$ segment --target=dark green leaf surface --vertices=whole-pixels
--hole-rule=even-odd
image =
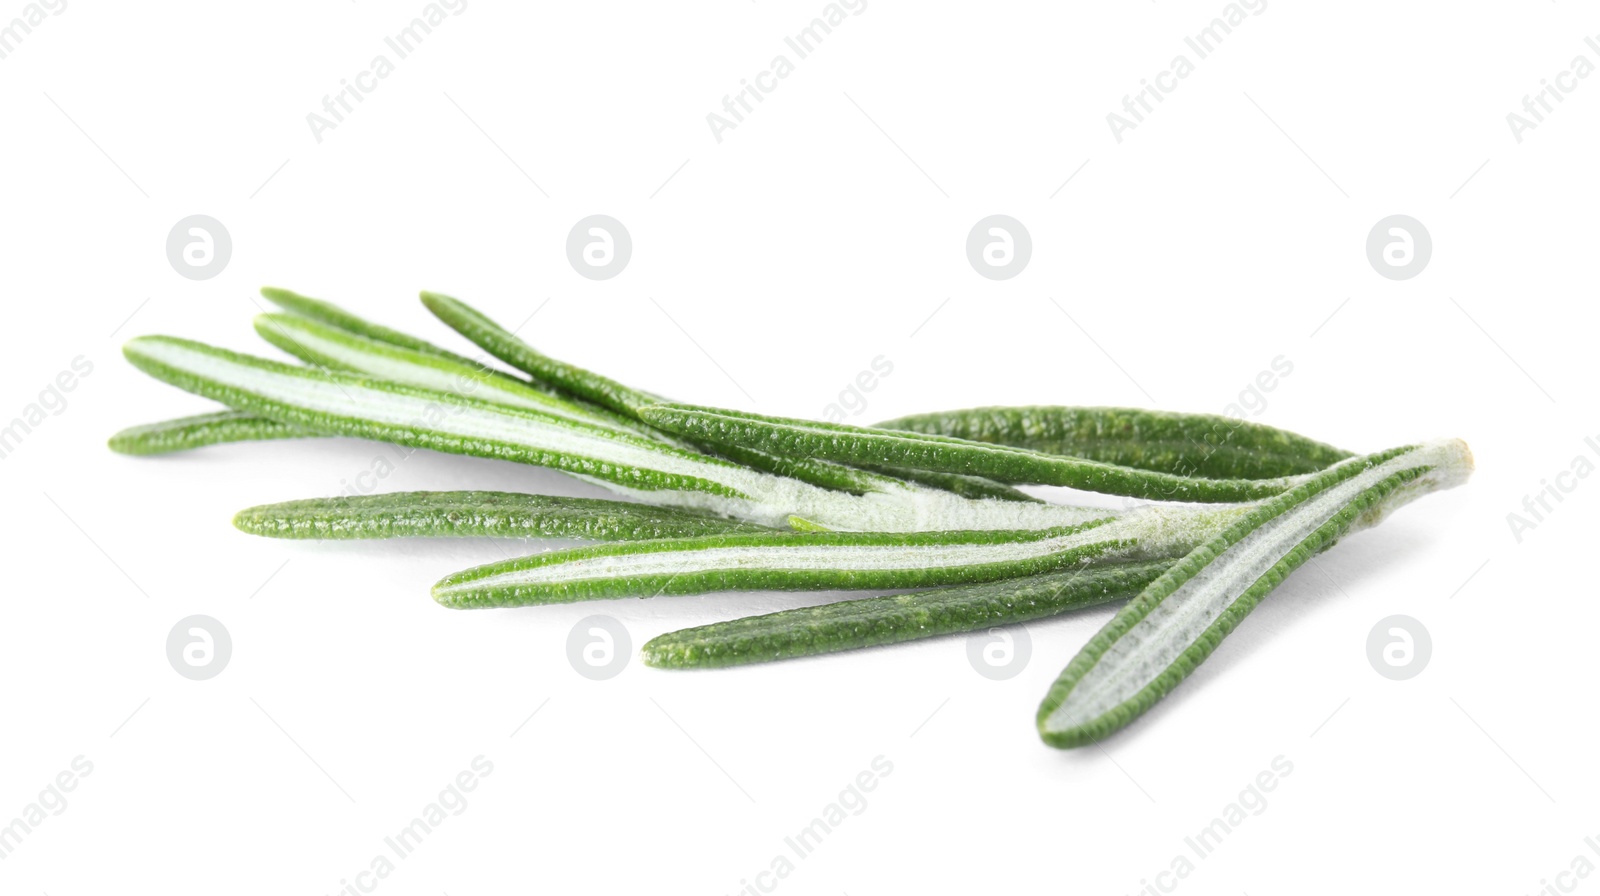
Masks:
[[[280,307],[299,315],[367,338],[471,366],[482,366],[477,362],[413,336],[366,320],[330,302],[305,296],[281,288],[265,287],[260,290],[262,296]]]
[[[732,620],[663,634],[642,647],[643,659],[648,665],[671,668],[715,668],[793,658],[896,643],[1030,621],[1133,596],[1170,566],[1169,562],[1150,562],[1087,567],[1023,578],[837,602]]]
[[[315,434],[300,429],[268,420],[241,411],[224,411],[180,418],[127,428],[113,435],[108,443],[111,450],[130,455],[156,455],[193,449],[223,443],[307,437]]]
[[[945,437],[781,418],[679,404],[665,404],[641,408],[641,417],[654,425],[696,441],[747,448],[787,457],[814,457],[846,464],[857,463],[977,476],[1002,482],[1054,485],[1146,499],[1213,503],[1245,501],[1274,496],[1295,483],[1281,479],[1255,480],[1200,479],[1015,448],[996,446]]]
[[[465,303],[446,295],[424,291],[421,295],[422,303],[442,321],[493,356],[540,381],[629,417],[636,417],[636,408],[658,401],[657,397],[580,367],[566,363],[542,354],[516,335]]]
[[[1159,472],[1216,479],[1263,479],[1313,473],[1349,457],[1351,453],[1288,431],[1226,416],[1102,407],[1032,406],[1024,407],[985,407],[908,416],[876,424],[877,428],[908,431],[1069,456]]]
[[[234,525],[245,532],[268,537],[302,539],[367,539],[401,537],[456,537],[487,536],[634,541],[739,532],[771,532],[763,527],[675,509],[606,500],[485,491],[409,492],[300,500],[251,507],[235,515]]]

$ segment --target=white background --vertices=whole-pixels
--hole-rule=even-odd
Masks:
[[[1518,543],[1506,518],[1600,437],[1594,399],[1597,77],[1587,79],[1518,144],[1505,118],[1600,35],[1600,16],[1577,3],[1272,4],[1246,21],[1119,145],[1105,119],[1223,9],[1223,3],[871,4],[846,21],[719,144],[705,119],[824,8],[820,1],[524,5],[474,2],[442,24],[339,126],[314,140],[305,116],[369,64],[423,3],[68,3],[0,61],[0,249],[6,297],[0,423],[20,414],[78,355],[94,368],[3,461],[6,591],[0,635],[0,822],[9,821],[80,754],[94,770],[0,865],[4,893],[93,894],[143,881],[172,893],[335,893],[480,754],[494,771],[374,892],[484,894],[524,890],[738,893],[878,755],[894,770],[774,891],[799,894],[1042,889],[1138,893],[1278,755],[1294,769],[1188,878],[1162,883],[1183,893],[1409,891],[1531,894],[1569,868],[1600,828],[1593,760],[1593,547],[1600,479],[1590,476]],[[1019,677],[995,683],[968,664],[964,637],[737,671],[671,674],[634,664],[610,682],[580,678],[565,656],[573,623],[595,612],[623,621],[635,647],[659,632],[823,597],[723,594],[509,611],[449,612],[428,600],[428,585],[446,573],[527,548],[515,543],[315,544],[252,539],[229,527],[231,512],[255,503],[336,493],[383,449],[350,440],[230,446],[150,461],[112,455],[103,442],[116,429],[208,407],[136,373],[117,352],[131,335],[169,332],[274,356],[249,329],[264,283],[290,287],[463,349],[414,299],[419,288],[454,293],[513,326],[541,349],[667,396],[764,412],[816,417],[878,355],[894,364],[855,422],[975,404],[1110,404],[1221,412],[1280,354],[1294,365],[1254,418],[1363,451],[1441,435],[1467,438],[1480,468],[1467,487],[1419,503],[1298,572],[1172,698],[1098,750],[1048,750],[1032,730],[1036,701],[1110,607],[1031,625],[1032,660]],[[418,452],[380,483],[381,490],[481,487],[600,494],[550,472]],[[623,220],[635,243],[631,264],[611,281],[580,279],[563,254],[572,223],[597,212]],[[193,213],[215,216],[232,233],[233,258],[219,277],[198,283],[175,274],[163,250],[172,224]],[[1414,280],[1381,279],[1365,258],[1367,230],[1391,213],[1418,217],[1433,235],[1432,263]],[[164,655],[168,629],[194,612],[217,617],[233,634],[232,662],[209,682],[180,678]],[[980,279],[963,252],[973,222],[999,212],[1025,222],[1035,253],[1014,280]],[[1380,678],[1365,655],[1372,625],[1395,613],[1416,617],[1433,636],[1431,663],[1409,682]]]

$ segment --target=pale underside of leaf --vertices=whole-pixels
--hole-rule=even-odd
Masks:
[[[282,308],[295,314],[358,336],[467,365],[477,364],[473,360],[411,335],[367,320],[331,302],[302,295],[289,290],[264,286],[260,291],[262,296]]]
[[[781,528],[794,515],[831,529],[869,531],[910,531],[944,529],[1038,529],[1077,524],[1107,515],[1105,511],[1055,505],[968,499],[946,492],[910,485],[861,496],[828,490],[661,443],[528,410],[512,409],[474,399],[344,374],[293,367],[169,337],[146,337],[130,342],[124,352],[138,366],[156,377],[241,410],[319,433],[379,439],[412,446],[555,467],[649,502],[692,508]]]
[[[1123,726],[1148,708],[1204,658],[1256,602],[1309,557],[1348,530],[1369,507],[1404,486],[1424,479],[1431,488],[1450,487],[1465,478],[1464,445],[1448,442],[1343,462],[1305,487],[1266,504],[1209,543],[1198,547],[1119,613],[1068,667],[1040,710],[1039,727],[1047,742],[1060,746],[1082,745]],[[1407,489],[1403,500],[1415,495],[1416,489]]]
[[[482,365],[470,365],[378,341],[288,314],[258,315],[256,329],[264,339],[304,361],[461,397],[467,397],[515,408],[537,411],[593,425],[641,434],[644,427],[598,408],[589,409],[549,394]]]
[[[454,574],[434,586],[435,600],[457,607],[497,607],[621,597],[737,590],[784,590],[919,587],[994,580],[1041,573],[1087,559],[1159,559],[1177,557],[1209,539],[1245,510],[1241,508],[1201,510],[1150,506],[1117,518],[1104,518],[1084,527],[1058,531],[936,533],[931,537],[866,535],[852,537],[667,541],[549,553],[492,564]]]
[[[424,292],[421,297],[425,306],[441,320],[494,357],[554,388],[633,421],[650,432],[668,436],[642,419],[640,409],[664,399],[589,370],[545,355],[476,309],[459,300],[438,293]],[[842,490],[857,494],[886,491],[905,485],[905,477],[893,477],[821,459],[795,455],[780,457],[757,449],[728,445],[711,445],[692,440],[688,441],[752,469],[796,479],[821,488]],[[967,489],[947,487],[953,483],[927,483],[968,497],[985,497],[975,485]]]

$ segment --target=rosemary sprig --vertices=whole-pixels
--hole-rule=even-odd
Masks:
[[[642,503],[493,492],[421,492],[300,500],[248,508],[234,520],[245,531],[279,539],[498,536],[600,540],[600,544],[514,559],[452,574],[434,586],[435,599],[450,607],[495,607],[730,590],[935,589],[790,610],[668,633],[645,645],[647,662],[672,668],[734,665],[890,643],[1034,619],[1136,594],[1066,668],[1041,705],[1036,721],[1046,743],[1066,748],[1096,741],[1134,720],[1184,679],[1266,594],[1315,553],[1427,492],[1460,484],[1471,471],[1471,456],[1460,441],[1429,442],[1362,457],[1294,433],[1221,417],[1112,408],[980,408],[899,418],[874,427],[849,427],[675,403],[546,355],[458,299],[424,292],[424,305],[453,329],[520,374],[491,367],[316,299],[270,288],[262,294],[291,313],[259,317],[257,332],[311,367],[279,363],[172,337],[141,337],[124,348],[131,363],[158,379],[221,403],[228,410],[135,427],[112,436],[110,447],[125,454],[161,454],[227,442],[341,435],[551,467]],[[1158,502],[1117,511],[1045,503],[1014,486],[1057,485]]]

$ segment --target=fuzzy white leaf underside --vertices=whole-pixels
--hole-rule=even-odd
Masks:
[[[1179,587],[1123,635],[1076,684],[1066,700],[1048,717],[1047,726],[1054,730],[1068,730],[1085,725],[1131,699],[1171,666],[1242,594],[1309,535],[1332,518],[1362,492],[1399,471],[1423,466],[1442,457],[1441,448],[1431,445],[1391,459],[1338,484],[1279,515],[1235,543]],[[1441,480],[1453,474],[1448,466],[1427,474]],[[1407,489],[1407,498],[1416,493]]]
[[[519,389],[497,377],[468,369],[453,370],[436,361],[432,364],[414,362],[395,355],[404,350],[368,351],[340,340],[329,338],[312,327],[298,326],[290,320],[274,319],[267,324],[288,334],[307,351],[333,359],[342,367],[378,378],[442,392],[545,413],[593,425],[609,426],[609,422],[530,389]]]
[[[866,571],[943,569],[1034,560],[1092,545],[1110,545],[1104,557],[1172,557],[1214,536],[1241,511],[1147,507],[1093,528],[1037,540],[990,543],[925,545],[831,545],[777,544],[702,548],[594,556],[506,572],[436,589],[436,596],[501,587],[555,585],[569,582],[701,573],[712,570],[837,571]]]
[[[909,485],[886,492],[858,496],[820,488],[800,481],[659,447],[647,440],[545,416],[545,412],[502,410],[442,395],[437,399],[253,366],[166,340],[144,339],[129,348],[153,360],[208,380],[315,412],[464,438],[499,442],[606,462],[616,465],[704,479],[749,496],[746,500],[701,492],[634,489],[605,481],[606,488],[656,503],[697,509],[777,527],[786,527],[789,516],[799,516],[832,529],[867,531],[988,530],[1039,529],[1076,525],[1109,515],[1105,510],[962,497],[935,489]]]

